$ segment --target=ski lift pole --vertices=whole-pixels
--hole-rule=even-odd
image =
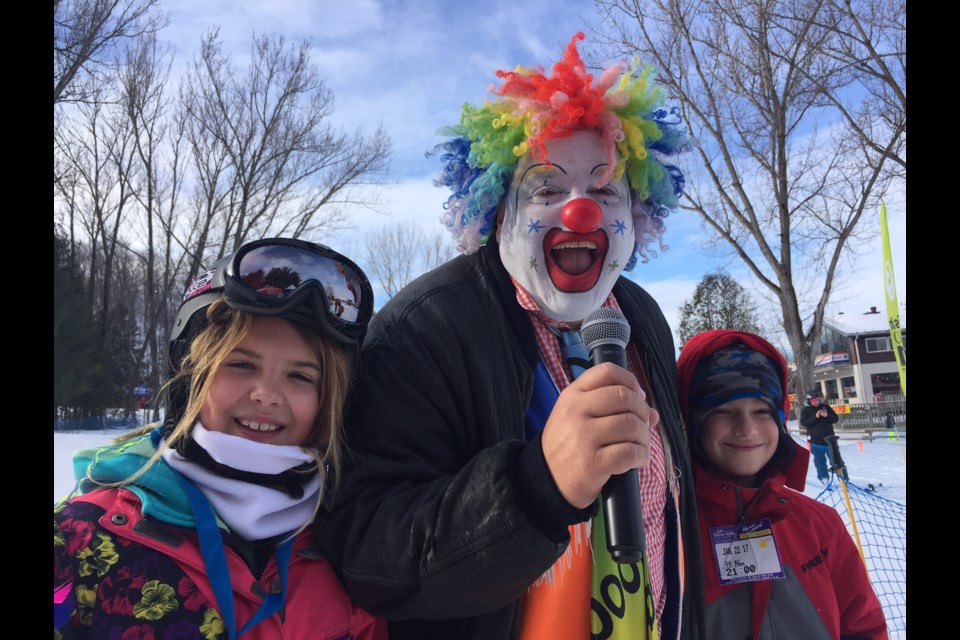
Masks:
[[[844,478],[845,465],[842,464],[838,465],[837,460],[843,460],[839,453],[839,436],[835,435],[831,435],[824,438],[828,446],[828,455],[830,463],[830,471],[834,473],[840,485],[852,527],[854,539],[869,579],[869,569],[866,564],[861,542],[859,536],[858,529],[847,487]]]

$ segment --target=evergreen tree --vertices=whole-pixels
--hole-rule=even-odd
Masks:
[[[681,319],[678,333],[681,346],[694,335],[712,329],[732,329],[760,333],[760,323],[758,319],[756,305],[750,296],[738,282],[722,270],[718,270],[703,277],[690,300],[685,301],[680,308]]]
[[[67,244],[54,230],[54,416],[56,420],[58,408],[63,412],[62,416],[78,417],[89,414],[97,406],[98,382],[100,377],[99,340],[93,318],[93,313],[83,286],[83,278],[70,263]]]
[[[134,310],[131,305],[131,299],[126,297],[116,301],[112,307],[109,332],[102,338],[104,346],[102,357],[103,382],[100,396],[104,414],[114,410],[122,409],[124,417],[135,414],[137,398],[133,393],[133,388],[145,382],[144,372],[140,368],[142,363],[136,360],[136,346],[141,340],[139,334]]]

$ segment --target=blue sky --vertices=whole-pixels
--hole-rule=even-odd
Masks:
[[[588,45],[596,17],[592,0],[571,0],[561,5],[547,0],[490,0],[481,4],[439,0],[410,2],[370,0],[273,0],[269,2],[245,0],[160,0],[173,21],[160,35],[176,47],[175,73],[197,53],[201,36],[210,26],[219,25],[221,38],[237,66],[244,66],[253,32],[285,35],[291,41],[309,40],[313,48],[312,61],[318,65],[335,97],[334,123],[350,132],[359,126],[370,132],[381,122],[392,139],[395,152],[391,177],[396,183],[380,189],[382,214],[357,213],[357,231],[333,238],[328,243],[358,258],[362,255],[361,233],[388,224],[413,222],[430,232],[441,228],[439,219],[447,192],[432,185],[439,163],[423,155],[439,141],[436,129],[456,122],[463,102],[480,103],[487,95],[487,87],[497,81],[493,71],[522,64],[550,66],[576,31],[585,31]],[[749,290],[755,285],[740,263],[710,249],[697,215],[677,210],[667,219],[667,250],[647,264],[639,264],[630,275],[657,299],[672,327],[677,328],[680,304],[690,297],[703,274],[722,266]],[[863,313],[873,306],[884,309],[879,211],[871,211],[862,223],[875,239],[859,251],[833,298],[829,312]],[[905,198],[901,192],[887,202],[897,293],[902,307],[906,300],[906,251]]]

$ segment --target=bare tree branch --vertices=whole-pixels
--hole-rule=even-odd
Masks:
[[[604,59],[635,54],[659,70],[658,79],[679,102],[681,113],[697,143],[698,165],[689,171],[683,207],[695,213],[780,303],[785,331],[805,387],[813,380],[813,359],[822,329],[823,316],[847,249],[860,241],[860,222],[866,210],[872,210],[897,176],[896,166],[905,171],[905,78],[902,0],[595,0],[603,20],[598,36]],[[877,113],[892,106],[900,110],[884,120]]]
[[[96,84],[104,70],[117,66],[117,45],[146,34],[155,33],[169,23],[169,17],[155,8],[159,0],[54,0],[54,103],[87,101],[96,95],[91,84]]]
[[[252,238],[268,235],[318,236],[344,228],[349,221],[344,204],[370,204],[355,187],[383,180],[391,151],[391,142],[381,127],[368,138],[360,130],[350,137],[334,128],[328,120],[333,110],[333,96],[309,58],[309,45],[288,46],[284,38],[253,37],[250,69],[243,75],[232,67],[215,30],[203,37],[201,52],[188,77],[182,95],[188,134],[192,144],[199,182],[196,198],[200,223],[193,252],[197,256],[208,255],[210,247],[218,257]]]
[[[456,254],[447,234],[441,230],[436,230],[429,236],[420,228],[413,224],[399,224],[386,227],[366,234],[366,249],[367,269],[371,278],[375,279],[389,299],[415,278],[447,261]]]

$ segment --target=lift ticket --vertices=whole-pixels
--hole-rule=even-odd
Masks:
[[[784,574],[770,521],[766,518],[753,522],[734,526],[710,527],[710,534],[721,585],[784,578]]]

